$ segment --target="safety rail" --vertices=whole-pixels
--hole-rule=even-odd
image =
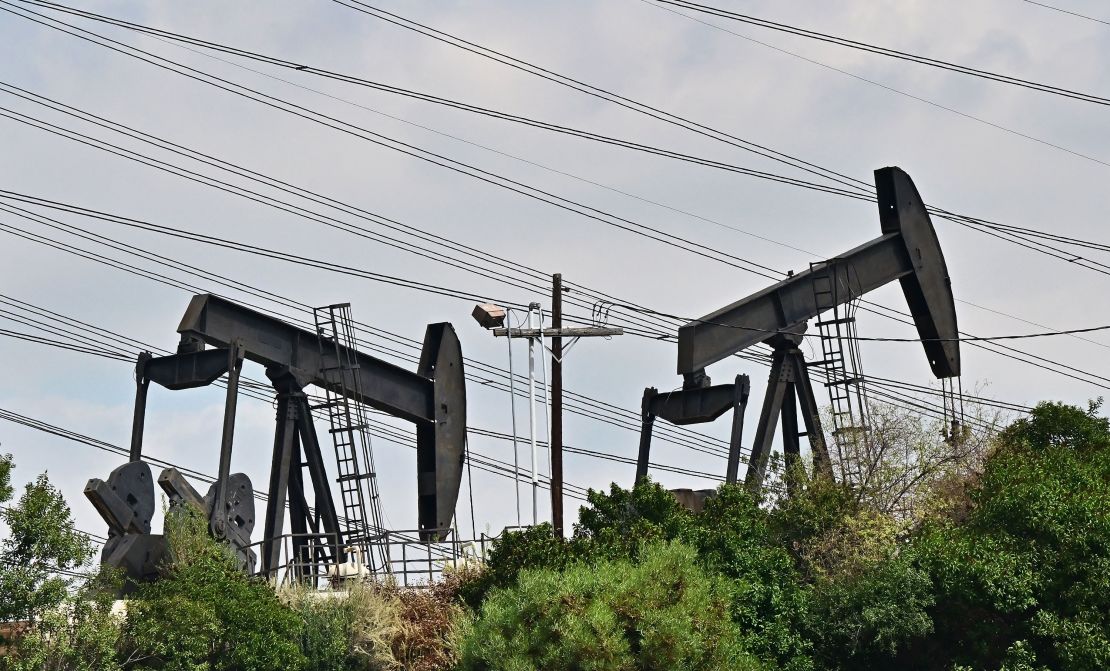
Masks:
[[[453,529],[444,529],[446,540],[427,542],[419,540],[417,530],[384,531],[369,538],[367,544],[380,550],[380,556],[387,557],[388,569],[376,568],[360,559],[358,549],[343,543],[339,535],[324,533],[291,533],[254,543],[247,548],[258,552],[274,543],[279,544],[281,561],[268,573],[260,570],[254,574],[278,585],[302,585],[317,589],[336,588],[351,580],[391,580],[398,586],[416,588],[430,587],[443,578],[444,574],[472,563],[483,561],[494,543],[506,531],[516,531],[527,527],[508,527],[496,535],[481,533],[474,539],[454,538]]]

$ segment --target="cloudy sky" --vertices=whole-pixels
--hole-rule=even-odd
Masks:
[[[873,204],[570,137],[284,68],[205,51],[16,2],[0,2],[0,82],[345,203],[347,213],[224,172],[3,91],[0,101],[0,188],[514,304],[549,303],[549,294],[501,281],[528,271],[557,272],[580,287],[572,313],[586,321],[598,293],[684,318],[705,314],[795,271],[877,236],[880,227]],[[896,164],[911,174],[926,202],[961,214],[1103,243],[1110,202],[1110,139],[1105,106],[975,78],[714,18],[688,16],[646,0],[583,2],[381,2],[380,8],[726,133],[867,182],[875,168]],[[123,447],[129,440],[134,389],[131,362],[19,339],[12,332],[134,355],[145,345],[173,349],[176,326],[192,292],[47,246],[62,243],[293,318],[312,318],[301,307],[350,301],[356,318],[403,338],[420,340],[427,322],[453,321],[468,358],[502,369],[509,349],[469,319],[473,301],[244,253],[0,199],[63,222],[52,227],[2,210],[0,237],[0,408]],[[813,175],[430,39],[332,1],[173,2],[82,2],[87,10],[359,78],[725,163],[828,184]],[[733,11],[1094,95],[1110,96],[1110,26],[1018,0],[838,2],[721,0]],[[963,330],[978,335],[1016,334],[1110,324],[1106,274],[937,219]],[[580,342],[566,359],[567,389],[625,410],[616,424],[568,413],[566,444],[628,459],[636,456],[636,415],[644,387],[679,387],[673,342],[631,335]],[[1110,389],[1110,334],[1012,341],[1022,360],[964,346],[964,389],[1025,406],[1048,398],[1083,404]],[[103,534],[104,525],[80,493],[88,477],[104,477],[123,460],[117,455],[0,420],[0,450],[14,454],[20,484],[47,470],[74,508],[79,527]],[[222,390],[175,392],[151,390],[146,446],[149,455],[211,474],[217,467]],[[222,90],[15,15],[27,8],[297,106],[347,133]],[[387,519],[397,529],[415,525],[415,454],[405,440],[373,439]],[[471,490],[478,532],[517,523],[513,480],[476,470],[461,492],[459,524],[469,531]],[[233,466],[266,487],[274,409],[265,400],[240,403]],[[128,149],[370,230],[363,237],[121,157]],[[368,141],[381,136],[425,150],[602,212],[593,219]],[[866,342],[862,353],[867,374],[935,387],[919,344]],[[482,373],[490,382],[469,384],[469,425],[508,434],[511,420],[504,374]],[[358,215],[352,207],[479,250],[416,254],[383,244],[374,234],[415,240]],[[633,465],[568,454],[565,479],[584,488],[631,482]],[[261,298],[104,245],[105,238],[272,293]],[[660,463],[720,474],[724,460],[659,440],[652,455]],[[747,372],[753,384],[752,428],[766,381],[766,366],[732,358],[709,369],[719,382]],[[865,311],[857,322],[860,336],[913,338],[913,328]],[[697,254],[621,229],[612,216],[702,245],[714,253]],[[64,331],[43,331],[43,309],[134,340],[112,345],[71,321]],[[512,442],[472,435],[472,452],[512,463]],[[1065,9],[1110,21],[1110,10],[1097,0],[1057,0]],[[888,286],[868,298],[904,311],[901,291]],[[708,479],[659,472],[668,486],[712,486]],[[41,122],[87,136],[85,144],[44,131]],[[370,336],[368,342],[413,356],[407,345]],[[724,420],[697,430],[720,439],[729,427]],[[1110,263],[1105,251],[1068,249],[1099,263]],[[527,405],[519,402],[518,431],[527,434]],[[522,371],[527,350],[518,342],[512,363]],[[675,322],[661,319],[650,328],[673,334]],[[264,380],[261,368],[249,363],[245,375]],[[523,522],[531,519],[526,488]],[[611,321],[630,323],[618,308]]]

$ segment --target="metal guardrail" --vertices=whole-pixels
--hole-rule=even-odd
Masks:
[[[421,541],[416,530],[387,531],[360,541],[355,545],[344,543],[339,535],[323,533],[292,533],[253,543],[246,548],[259,552],[274,543],[279,544],[281,561],[269,574],[258,570],[254,575],[265,578],[277,585],[303,585],[318,589],[335,588],[350,580],[391,580],[399,586],[417,588],[429,587],[443,578],[444,574],[471,563],[482,562],[496,540],[506,531],[518,530],[525,527],[508,527],[497,535],[480,534],[476,539],[453,538],[453,530],[443,530],[446,540],[430,542]],[[380,557],[385,557],[385,565],[381,564]]]

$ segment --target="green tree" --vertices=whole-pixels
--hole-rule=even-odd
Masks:
[[[791,556],[772,532],[770,514],[740,486],[723,484],[694,519],[685,535],[686,540],[697,549],[698,560],[706,569],[732,580],[732,619],[752,637],[752,647],[762,659],[778,664],[784,670],[810,669],[809,644],[801,635],[799,628],[807,608],[807,588],[802,582]]]
[[[18,641],[9,655],[0,659],[0,669],[7,671],[119,671],[122,667],[118,656],[121,630],[122,616],[113,612],[113,600],[117,583],[110,572],[104,572],[95,576],[66,598],[60,606],[44,613],[31,631]]]
[[[729,582],[698,568],[693,549],[677,544],[647,545],[636,562],[626,559],[576,562],[563,571],[544,569],[523,571],[515,585],[492,592],[463,636],[460,668],[465,671],[587,670],[682,669],[692,671],[761,669],[762,665],[748,649],[748,638],[729,616],[731,598]]]
[[[971,505],[965,519],[934,521],[915,539],[913,552],[921,566],[928,571],[937,587],[936,606],[931,610],[937,633],[917,646],[921,656],[935,661],[931,668],[944,668],[954,662],[980,669],[1047,667],[1067,671],[1091,671],[1110,667],[1110,421],[1097,416],[1098,403],[1084,409],[1045,402],[1001,433],[999,445],[970,494]]]
[[[81,567],[92,556],[93,550],[88,538],[74,530],[71,512],[62,495],[49,481],[46,474],[41,474],[34,482],[27,484],[23,493],[15,504],[0,513],[8,528],[9,534],[0,544],[0,620],[32,620],[64,601],[72,581],[63,575]],[[10,456],[0,457],[0,494],[11,496],[10,474],[13,467]]]
[[[496,544],[481,575],[462,586],[469,605],[477,610],[491,589],[513,587],[524,570],[542,568],[558,572],[569,567],[609,560],[637,564],[642,548],[670,542],[682,542],[695,551],[691,560],[697,569],[722,578],[730,583],[728,618],[747,632],[748,648],[761,659],[788,669],[809,669],[808,644],[798,632],[805,606],[805,586],[801,584],[791,556],[780,546],[768,527],[768,513],[739,486],[723,487],[706,504],[703,511],[694,515],[681,506],[671,493],[656,483],[644,482],[629,490],[613,485],[608,492],[589,492],[589,505],[582,510],[572,540],[555,539],[549,525],[504,535]]]
[[[500,587],[507,587],[515,583],[521,571],[527,568],[540,568],[561,569],[576,557],[582,546],[556,537],[552,525],[545,523],[533,527],[515,531],[505,531],[491,549],[482,570],[463,582],[459,588],[459,595],[462,601],[472,609],[477,609],[492,589]]]
[[[11,486],[11,472],[14,466],[13,459],[11,454],[0,454],[0,504],[5,503],[10,499],[14,491]]]
[[[693,517],[668,490],[656,483],[648,480],[626,490],[612,483],[609,493],[590,490],[587,496],[589,505],[581,510],[579,521],[575,528],[575,539],[586,545],[594,552],[612,558],[633,557],[645,543],[670,541],[681,538],[689,532]]]

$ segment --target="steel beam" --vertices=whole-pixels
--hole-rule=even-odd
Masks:
[[[689,376],[699,374],[705,367],[765,340],[776,333],[792,332],[796,325],[818,315],[814,284],[816,277],[829,277],[837,288],[838,302],[846,302],[895,280],[900,281],[934,375],[939,378],[959,375],[960,364],[954,300],[944,259],[928,213],[911,179],[899,168],[883,168],[875,172],[882,236],[828,260],[824,267],[804,271],[679,328],[677,373]]]
[[[290,402],[290,393],[279,391],[277,398],[276,427],[270,472],[267,506],[264,521],[264,532],[262,548],[262,573],[270,578],[279,567],[286,503],[288,494],[290,472],[295,460],[294,455],[297,440],[296,417],[296,410]]]
[[[320,336],[272,317],[210,294],[201,294],[193,297],[177,330],[185,337],[196,337],[212,347],[227,348],[235,339],[241,342],[247,359],[266,366],[287,366],[308,383],[340,390],[333,377],[325,378],[324,370],[337,370],[340,362],[335,357],[336,346],[329,341],[322,348]],[[346,389],[361,389],[362,395],[355,400],[411,421],[434,421],[433,382],[428,378],[354,350],[340,346],[340,360],[354,362],[353,370],[344,374],[359,376],[360,380],[346,379]]]
[[[660,394],[654,387],[645,389],[642,404],[642,424],[635,482],[640,483],[646,478],[649,464],[651,439],[655,418],[659,417],[675,425],[686,425],[713,421],[729,410],[734,410],[728,460],[726,471],[726,481],[731,483],[736,481],[744,422],[743,418],[750,390],[750,383],[747,375],[738,375],[732,384],[690,388]]]

